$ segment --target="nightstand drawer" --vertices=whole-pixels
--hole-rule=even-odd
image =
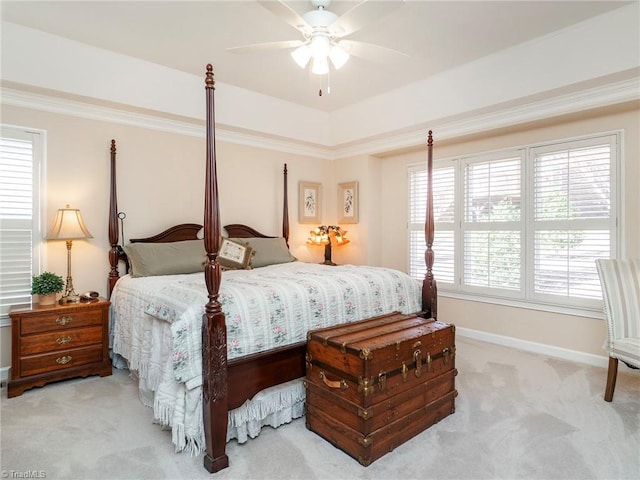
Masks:
[[[32,375],[70,368],[92,363],[98,363],[103,361],[103,349],[101,345],[93,347],[83,348],[61,351],[56,353],[26,357],[20,359],[20,370],[22,376]]]
[[[24,356],[42,353],[53,352],[92,345],[96,344],[101,345],[102,341],[103,330],[102,326],[67,329],[63,331],[31,335],[23,337],[20,343],[20,355]]]
[[[102,325],[102,313],[99,309],[79,310],[70,310],[47,314],[33,315],[23,318],[20,324],[22,335],[54,331],[59,330],[94,325]]]
[[[26,390],[37,386],[41,387],[51,382],[92,375],[108,376],[113,372],[109,353],[108,335],[109,323],[109,301],[103,298],[92,301],[66,304],[45,305],[35,304],[29,307],[17,306],[10,310],[12,339],[11,346],[11,377],[7,386],[7,394],[9,398],[20,395]]]

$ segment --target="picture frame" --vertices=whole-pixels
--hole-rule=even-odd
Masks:
[[[312,182],[300,181],[299,184],[299,204],[298,208],[299,218],[299,223],[321,223],[321,212],[322,206],[321,199],[321,184]]]
[[[358,216],[359,205],[358,196],[358,182],[356,181],[341,183],[338,186],[338,216],[337,214],[338,223],[349,224],[358,223],[359,219]]]

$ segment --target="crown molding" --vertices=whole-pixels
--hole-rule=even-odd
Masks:
[[[616,82],[567,94],[559,95],[550,98],[533,101],[520,105],[504,108],[488,113],[469,114],[455,120],[436,120],[429,124],[406,132],[388,135],[383,138],[371,139],[339,148],[334,153],[336,158],[344,158],[359,155],[381,155],[385,153],[425,145],[428,130],[433,130],[439,140],[454,138],[554,117],[627,102],[640,100],[640,76],[630,79]]]
[[[193,123],[165,118],[155,115],[132,112],[122,109],[73,100],[45,94],[37,93],[2,87],[0,91],[2,104],[7,105],[77,117],[81,118],[134,126],[190,136],[204,137],[204,126]]]
[[[122,109],[43,94],[2,87],[0,93],[2,104],[53,113],[144,128],[188,136],[205,138],[205,123],[197,121],[191,122],[182,120],[165,118],[159,114],[155,115],[146,113],[133,112]],[[216,138],[222,141],[299,155],[308,156],[329,160],[334,158],[331,151],[324,147],[303,144],[298,142],[264,136],[259,134],[238,132],[221,126],[216,126]]]
[[[327,160],[337,160],[358,155],[380,155],[399,150],[417,147],[425,143],[427,130],[434,130],[438,140],[448,139],[539,120],[640,99],[640,76],[630,79],[612,83],[505,108],[487,113],[473,113],[451,120],[437,120],[405,132],[393,132],[381,137],[365,139],[348,145],[330,147],[306,144],[281,138],[274,138],[254,132],[239,132],[219,125],[216,130],[216,139],[227,142]],[[0,91],[2,104],[96,120],[128,125],[195,137],[205,138],[205,126],[198,121],[191,122],[145,113],[141,113],[43,94],[2,87]]]
[[[242,145],[278,151],[280,152],[312,157],[324,160],[334,160],[335,158],[332,151],[325,147],[306,145],[292,141],[264,136],[258,134],[237,132],[216,127],[216,138],[228,142]]]

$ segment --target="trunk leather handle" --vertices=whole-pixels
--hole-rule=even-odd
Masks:
[[[344,379],[340,380],[332,381],[327,378],[325,373],[322,371],[320,371],[319,375],[325,385],[330,388],[335,389],[341,389],[343,390],[348,388],[348,385]]]
[[[420,349],[416,349],[418,350],[415,350],[413,355],[413,359],[415,362],[415,369],[414,373],[416,377],[420,377],[422,372],[422,362],[421,353]]]

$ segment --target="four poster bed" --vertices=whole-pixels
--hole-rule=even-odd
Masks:
[[[111,174],[109,220],[109,291],[112,302],[112,325],[114,364],[120,355],[126,366],[139,374],[141,400],[154,408],[154,414],[161,423],[172,426],[172,437],[177,449],[198,453],[205,449],[204,466],[211,473],[229,466],[225,445],[231,437],[243,441],[263,425],[278,426],[304,414],[304,388],[301,380],[305,374],[306,331],[333,323],[343,323],[397,311],[435,318],[437,302],[436,283],[432,274],[434,226],[431,183],[433,141],[429,130],[427,145],[428,193],[425,228],[427,272],[422,284],[400,272],[379,267],[329,267],[296,262],[287,250],[289,233],[286,164],[284,168],[284,191],[282,237],[271,237],[242,224],[225,225],[227,237],[254,248],[254,262],[262,254],[262,263],[252,270],[232,269],[225,271],[223,284],[221,247],[223,231],[220,219],[216,165],[213,67],[207,64],[205,81],[206,103],[206,160],[204,224],[179,224],[151,237],[130,240],[129,246],[120,246],[116,184],[116,142],[111,141]],[[199,265],[184,271],[172,264],[166,270],[138,273],[150,267],[144,262],[152,258],[164,258],[185,253],[198,256]],[[267,301],[250,296],[260,289],[266,291]],[[120,277],[119,262],[125,261],[128,274]],[[249,314],[243,301],[253,306],[255,317],[241,317]],[[274,252],[277,260],[264,260],[265,251]],[[285,291],[295,291],[295,299],[285,299]],[[370,291],[360,291],[358,286],[367,284]],[[197,238],[204,228],[204,240]]]

